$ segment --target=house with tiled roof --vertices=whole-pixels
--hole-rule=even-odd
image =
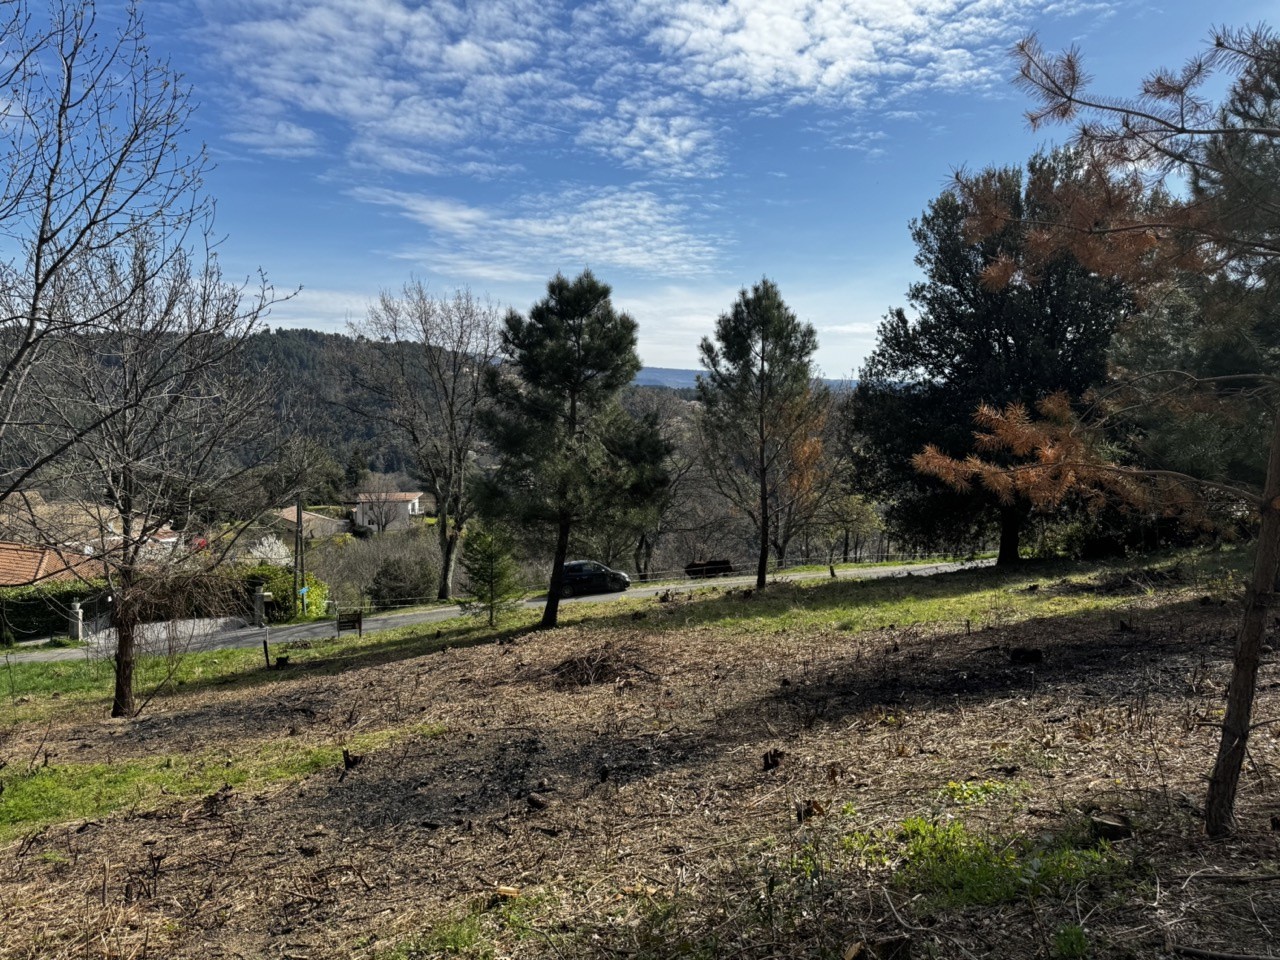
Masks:
[[[309,539],[338,536],[350,532],[350,522],[303,509],[302,514],[302,532],[304,538]],[[271,512],[267,519],[272,526],[279,530],[282,523],[287,527],[288,535],[292,536],[297,525],[297,511],[295,506],[285,506]]]
[[[91,556],[60,552],[50,548],[0,541],[0,587],[21,587],[68,580],[100,578],[105,574],[101,561]]]

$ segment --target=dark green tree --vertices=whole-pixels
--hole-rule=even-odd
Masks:
[[[497,470],[485,483],[484,500],[489,511],[511,519],[519,528],[555,531],[554,556],[547,601],[540,627],[555,628],[570,538],[575,524],[588,521],[621,503],[640,504],[659,493],[667,481],[654,445],[662,446],[653,423],[628,417],[618,404],[618,395],[641,368],[636,349],[636,323],[629,315],[615,311],[610,299],[611,289],[587,271],[570,281],[558,273],[548,284],[547,296],[532,307],[527,317],[510,310],[501,331],[501,364],[488,370],[487,389],[492,402],[482,419],[498,458]]]
[[[708,473],[717,489],[750,520],[758,536],[757,588],[766,586],[770,542],[778,521],[798,498],[810,496],[811,469],[821,452],[821,433],[829,398],[827,389],[816,382],[812,360],[818,341],[812,325],[800,322],[781,297],[776,284],[764,278],[749,291],[742,289],[730,312],[718,317],[714,338],[704,338],[700,345],[700,361],[706,373],[698,375],[698,395],[703,405],[701,429]]]
[[[999,523],[999,565],[1017,563],[1020,532],[1031,510],[1028,502],[1003,503],[987,490],[959,493],[917,473],[910,461],[927,443],[960,460],[973,451],[974,414],[982,403],[999,407],[1018,402],[1032,409],[1041,398],[1060,391],[1077,397],[1106,380],[1108,344],[1116,324],[1127,314],[1130,302],[1124,284],[1089,271],[1064,249],[1047,258],[1037,257],[1035,219],[1048,215],[1037,198],[1048,184],[1077,176],[1073,155],[1063,152],[1031,159],[1026,173],[1011,167],[984,173],[1013,217],[1002,228],[973,239],[968,229],[977,212],[951,189],[938,196],[910,227],[924,279],[907,291],[915,316],[897,307],[880,324],[876,347],[861,371],[852,411],[862,441],[858,468],[869,492],[889,505],[889,522],[902,538],[921,546],[960,546],[992,522]]]
[[[512,555],[512,546],[510,536],[499,526],[481,524],[473,526],[466,534],[461,564],[467,579],[467,588],[473,598],[463,603],[464,611],[486,616],[489,626],[494,626],[500,613],[515,607],[524,592],[518,568]]]
[[[356,450],[352,450],[343,469],[343,484],[347,492],[353,492],[363,485],[370,474],[367,457],[361,452]]]

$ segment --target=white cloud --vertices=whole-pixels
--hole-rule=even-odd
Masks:
[[[435,198],[419,194],[407,193],[380,188],[359,188],[351,192],[358,199],[375,204],[398,207],[405,217],[454,237],[473,234],[489,220],[488,214],[460,202],[445,198]]]
[[[892,97],[897,86],[905,84],[912,88],[970,89],[1003,81],[1006,43],[1044,10],[1040,0],[724,0],[613,0],[616,15],[629,17],[669,67],[668,79],[724,99],[768,100],[782,98],[792,102],[818,102],[858,107]]]
[[[444,3],[411,4],[402,0],[228,0],[199,0],[206,14],[205,38],[217,60],[227,67],[227,86],[243,101],[267,102],[286,114],[338,121],[365,156],[396,155],[383,149],[386,145],[450,146],[479,139],[527,140],[546,137],[535,120],[547,101],[567,100],[568,87],[544,61],[548,44],[560,43],[552,12],[526,0],[493,0],[473,8]]]
[[[254,117],[246,120],[241,128],[229,135],[229,139],[269,156],[285,158],[311,156],[318,151],[320,140],[315,131],[288,121]]]
[[[738,293],[738,288],[730,285],[698,286],[680,284],[657,286],[630,284],[616,284],[613,299],[618,308],[631,314],[638,321],[639,353],[645,365],[682,368],[690,366],[693,350],[703,337],[713,335],[716,317],[730,308]]]
[[[717,174],[727,147],[718,114],[726,107],[773,111],[807,103],[850,109],[911,109],[902,102],[928,90],[979,91],[1004,84],[1008,41],[1045,13],[1044,0],[597,0],[577,5],[531,0],[425,0],[195,0],[206,12],[202,36],[225,71],[228,91],[241,104],[232,141],[265,152],[294,156],[320,147],[308,134],[324,120],[350,140],[340,151],[394,174],[493,176],[491,169],[456,162],[460,146],[478,143],[501,155],[489,158],[499,169],[518,163],[518,153],[532,145],[552,153],[586,149],[630,168],[683,177]],[[1060,15],[1105,15],[1116,0],[1063,0],[1052,7]],[[262,123],[251,104],[264,105],[275,125]]]
[[[627,167],[686,177],[714,175],[721,165],[722,157],[711,125],[685,97],[626,97],[617,103],[614,115],[586,122],[578,136],[578,142],[617,160]]]
[[[308,288],[300,291],[289,299],[273,306],[267,321],[270,326],[301,327],[329,331],[344,331],[349,321],[362,319],[366,314],[372,298],[369,292]]]
[[[607,188],[591,189],[571,188],[558,193],[525,196],[505,209],[472,206],[450,198],[379,188],[359,188],[352,193],[359,200],[396,209],[400,214],[431,229],[429,242],[402,253],[403,258],[418,260],[440,272],[465,279],[501,282],[549,276],[557,271],[575,272],[586,265],[617,268],[651,276],[684,277],[705,275],[717,259],[714,242],[692,232],[684,223],[685,209],[644,188]]]

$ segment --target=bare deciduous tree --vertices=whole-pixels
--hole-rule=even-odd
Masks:
[[[476,415],[484,398],[483,375],[498,354],[498,308],[463,289],[448,298],[433,296],[421,281],[411,281],[396,295],[384,291],[364,322],[352,326],[366,348],[351,375],[370,402],[355,409],[382,424],[408,442],[413,455],[413,470],[435,498],[441,562],[439,599],[451,598],[460,536],[473,511],[471,485],[481,444]]]
[[[174,253],[138,234],[130,251],[110,248],[83,255],[64,302],[73,315],[98,308],[96,322],[58,350],[58,365],[45,372],[45,394],[58,397],[57,411],[44,426],[54,438],[68,438],[63,453],[33,477],[42,487],[78,504],[83,515],[103,517],[85,545],[101,563],[111,598],[110,625],[116,632],[114,716],[131,716],[136,708],[133,679],[140,626],[149,619],[174,615],[164,598],[186,597],[186,616],[198,611],[214,572],[244,529],[272,504],[257,472],[279,448],[277,425],[271,411],[272,382],[242,365],[243,346],[272,300],[269,285],[249,289],[223,281],[216,259],[206,251]]]
[[[190,114],[189,89],[166,63],[151,56],[138,6],[129,3],[116,25],[99,22],[93,0],[9,1],[0,14],[0,225],[4,255],[0,263],[0,501],[31,501],[14,495],[36,486],[82,503],[81,514],[98,517],[90,545],[106,570],[117,637],[115,716],[134,712],[133,675],[138,627],[156,607],[157,596],[191,596],[175,583],[208,575],[239,528],[226,522],[251,506],[252,463],[261,458],[265,383],[236,369],[241,346],[272,297],[265,283],[253,294],[224,282],[208,247],[211,203],[200,187],[206,157],[182,147]]]
[[[127,283],[104,285],[103,300],[90,303],[76,296],[86,258],[111,250],[127,250],[143,237],[148,247],[147,269],[158,275],[183,248],[186,231],[208,214],[208,202],[197,189],[206,164],[202,153],[186,154],[180,143],[189,115],[188,91],[165,61],[154,59],[147,49],[139,11],[130,4],[118,29],[102,29],[91,0],[53,0],[42,4],[11,0],[3,5],[0,24],[0,235],[4,240],[0,272],[0,501],[17,491],[86,435],[129,409],[129,396],[102,403],[94,420],[77,423],[75,433],[57,433],[39,429],[59,399],[42,388],[77,337],[110,325],[111,318],[138,296],[153,277],[131,270]]]
[[[355,495],[357,504],[357,521],[373,528],[377,533],[382,534],[395,524],[405,511],[405,502],[397,483],[387,474],[370,474],[360,485]]]

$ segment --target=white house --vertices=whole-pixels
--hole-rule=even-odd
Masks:
[[[357,525],[371,527],[378,532],[408,526],[415,517],[428,515],[427,495],[421,492],[378,492],[357,493],[347,504],[352,507],[354,520]]]

